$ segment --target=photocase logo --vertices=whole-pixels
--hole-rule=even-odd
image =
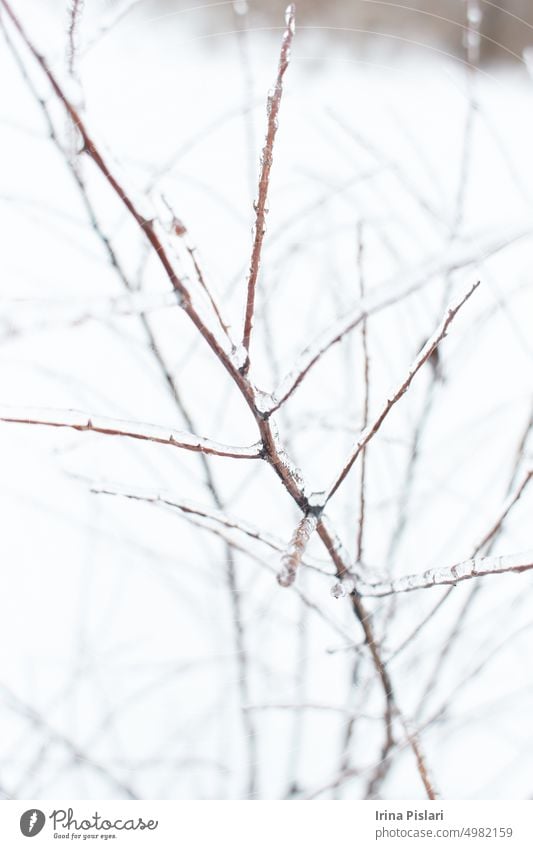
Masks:
[[[46,818],[44,813],[38,809],[30,809],[23,813],[20,819],[20,829],[23,835],[27,837],[33,837],[40,833],[45,824]]]

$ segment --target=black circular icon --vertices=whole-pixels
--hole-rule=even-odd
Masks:
[[[44,813],[38,809],[29,809],[23,813],[20,819],[20,829],[23,835],[27,837],[33,837],[40,833],[45,824],[46,818]]]

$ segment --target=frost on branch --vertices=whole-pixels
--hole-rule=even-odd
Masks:
[[[278,127],[278,117],[283,90],[283,78],[288,67],[292,42],[295,30],[295,5],[290,5],[286,11],[286,26],[282,42],[277,76],[275,86],[269,93],[267,103],[267,132],[261,158],[261,167],[257,200],[254,204],[255,216],[254,235],[248,280],[244,327],[242,345],[249,352],[251,335],[254,318],[255,297],[260,266],[264,236],[266,231],[266,221],[270,173],[273,160],[273,151],[276,134]],[[250,364],[247,356],[246,367]]]
[[[448,567],[428,570],[422,573],[410,575],[392,581],[373,584],[358,584],[357,588],[359,593],[365,596],[380,597],[438,586],[455,585],[460,582],[474,578],[506,573],[520,573],[533,569],[533,549],[523,553],[504,556],[493,556],[470,559]]]
[[[282,559],[282,566],[278,575],[278,582],[283,587],[289,587],[294,583],[299,566],[310,538],[317,526],[318,521],[318,517],[311,514],[303,517],[295,530],[288,548]]]
[[[248,448],[229,446],[185,432],[148,424],[126,421],[99,416],[95,417],[76,410],[53,410],[25,408],[0,407],[0,422],[60,428],[68,428],[80,431],[86,431],[113,436],[119,436],[172,446],[192,451],[224,457],[251,459],[260,458],[260,445],[256,444]]]

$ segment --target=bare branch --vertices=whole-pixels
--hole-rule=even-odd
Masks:
[[[8,423],[34,425],[58,428],[68,428],[82,432],[86,431],[113,436],[119,436],[171,446],[195,452],[237,459],[258,459],[262,456],[259,444],[246,448],[227,446],[181,431],[170,431],[159,426],[141,424],[102,417],[92,417],[85,413],[73,410],[61,411],[51,411],[22,408],[0,407],[0,421]]]
[[[223,320],[220,309],[213,295],[208,286],[197,256],[197,250],[191,241],[189,232],[183,221],[177,217],[169,202],[163,197],[163,201],[172,216],[172,226],[175,235],[182,240],[193,265],[197,279],[207,298],[224,334],[229,338],[228,326]]]
[[[267,203],[270,174],[273,158],[273,148],[278,125],[278,117],[283,89],[283,78],[289,64],[290,52],[295,30],[295,7],[292,3],[286,10],[286,26],[282,42],[277,78],[273,91],[268,95],[267,108],[268,123],[265,143],[262,153],[258,197],[254,206],[256,214],[254,230],[254,239],[249,273],[243,337],[242,343],[248,355],[245,367],[245,371],[249,366],[249,350],[254,314],[255,294],[261,259],[261,255],[266,226]]]
[[[436,259],[419,270],[401,276],[410,278],[409,282],[399,288],[397,277],[370,293],[337,322],[318,336],[316,340],[298,355],[295,366],[283,379],[274,393],[275,401],[264,415],[270,415],[279,409],[296,390],[313,367],[328,351],[371,315],[396,304],[424,288],[432,279],[443,274],[448,275],[455,271],[474,265],[496,254],[517,241],[530,235],[529,231],[522,231],[511,238],[486,246],[483,250],[461,256],[454,260],[443,263],[441,258]]]
[[[423,573],[410,575],[394,580],[377,584],[360,584],[357,588],[362,596],[382,597],[436,586],[451,585],[455,586],[459,582],[485,576],[509,573],[520,573],[533,569],[533,549],[523,553],[504,556],[494,556],[474,558],[454,565],[450,567],[431,569]]]
[[[446,337],[449,326],[458,312],[480,285],[478,281],[469,287],[456,303],[449,307],[444,318],[435,332],[428,340],[411,366],[407,376],[384,405],[375,421],[365,430],[347,459],[340,473],[330,488],[325,503],[332,497],[344,480],[360,454],[368,443],[378,431],[391,410],[394,406],[408,390],[415,376],[421,368],[430,358],[441,341]]]
[[[63,747],[73,761],[78,764],[82,764],[90,768],[106,780],[117,790],[127,798],[133,800],[139,798],[136,792],[127,784],[111,773],[101,764],[88,755],[78,744],[50,725],[45,717],[27,703],[22,701],[15,693],[2,683],[1,688],[6,701],[20,715],[52,741]]]

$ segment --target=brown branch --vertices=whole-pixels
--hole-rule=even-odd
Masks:
[[[533,569],[533,549],[523,553],[504,556],[494,556],[474,558],[461,562],[450,567],[430,569],[423,573],[410,575],[394,580],[377,584],[359,584],[357,588],[362,596],[383,597],[399,593],[403,593],[438,586],[455,585],[460,582],[486,576],[510,573],[520,573]]]
[[[250,340],[254,316],[255,295],[261,259],[261,255],[266,226],[267,204],[270,174],[273,158],[273,148],[278,125],[278,117],[283,90],[283,78],[288,67],[291,47],[295,30],[295,7],[292,3],[286,10],[286,27],[283,36],[277,78],[273,91],[268,95],[267,108],[268,123],[265,143],[262,153],[258,197],[254,206],[256,214],[254,230],[254,239],[249,273],[243,337],[242,343],[247,353],[247,358],[244,368],[245,372],[249,366],[249,356]]]
[[[83,143],[82,151],[88,155],[139,226],[158,257],[173,287],[179,295],[182,307],[236,384],[252,412],[260,430],[264,455],[289,493],[304,513],[309,513],[309,506],[304,493],[303,483],[296,469],[292,466],[264,414],[258,412],[254,398],[254,392],[245,374],[245,370],[237,365],[221,340],[206,326],[193,306],[187,288],[174,269],[162,242],[158,235],[153,221],[143,216],[111,172],[88,132],[77,111],[63,91],[43,56],[38,53],[12,10],[9,0],[0,0],[1,5],[7,13],[27,47],[47,77],[55,93],[80,133]],[[362,625],[376,671],[385,693],[388,709],[392,706],[399,715],[399,710],[394,699],[391,684],[367,613],[360,598],[355,594],[351,596],[355,614]],[[317,530],[335,565],[338,577],[343,577],[349,573],[346,559],[340,552],[334,538],[323,521],[318,521]],[[417,767],[430,798],[434,798],[434,791],[425,779],[426,769],[421,767],[418,741],[409,741],[417,761]],[[291,43],[294,20],[294,8],[289,6],[288,27],[291,35],[286,37]]]
[[[248,382],[235,366],[230,354],[214,333],[206,326],[193,305],[188,291],[184,283],[175,270],[161,239],[157,233],[154,221],[143,216],[129,195],[111,172],[98,148],[88,131],[80,115],[65,93],[44,57],[37,51],[18,18],[13,11],[8,0],[0,0],[0,2],[26,46],[45,74],[54,92],[62,104],[80,135],[83,143],[82,152],[88,155],[131,215],[148,240],[164,270],[172,286],[178,294],[180,305],[183,309],[239,388],[250,408],[254,409],[253,393]]]
[[[437,329],[427,342],[410,368],[407,376],[384,405],[374,422],[365,430],[347,459],[341,471],[329,489],[325,502],[327,503],[343,482],[355,462],[366,446],[378,431],[393,407],[403,396],[409,388],[415,376],[421,368],[430,358],[441,341],[446,337],[449,326],[458,312],[480,285],[478,281],[467,290],[454,305],[449,307],[444,318]]]
[[[336,323],[318,336],[313,343],[301,351],[297,358],[295,367],[282,379],[274,394],[275,401],[265,414],[270,415],[278,410],[298,388],[310,371],[330,349],[340,342],[369,316],[396,304],[422,289],[437,276],[448,275],[483,261],[505,249],[510,245],[530,235],[530,231],[522,231],[510,238],[487,246],[482,250],[443,263],[441,259],[436,259],[421,269],[406,275],[412,279],[399,289],[396,275],[392,280],[369,293],[363,301],[358,303]]]
[[[84,413],[75,410],[46,412],[32,410],[31,413],[24,408],[12,408],[0,407],[0,421],[6,423],[33,425],[57,428],[67,428],[82,432],[90,432],[113,436],[125,437],[174,447],[205,454],[236,459],[257,459],[261,457],[260,445],[244,448],[225,446],[204,438],[180,431],[170,431],[156,426],[123,421],[101,417],[91,417]]]

